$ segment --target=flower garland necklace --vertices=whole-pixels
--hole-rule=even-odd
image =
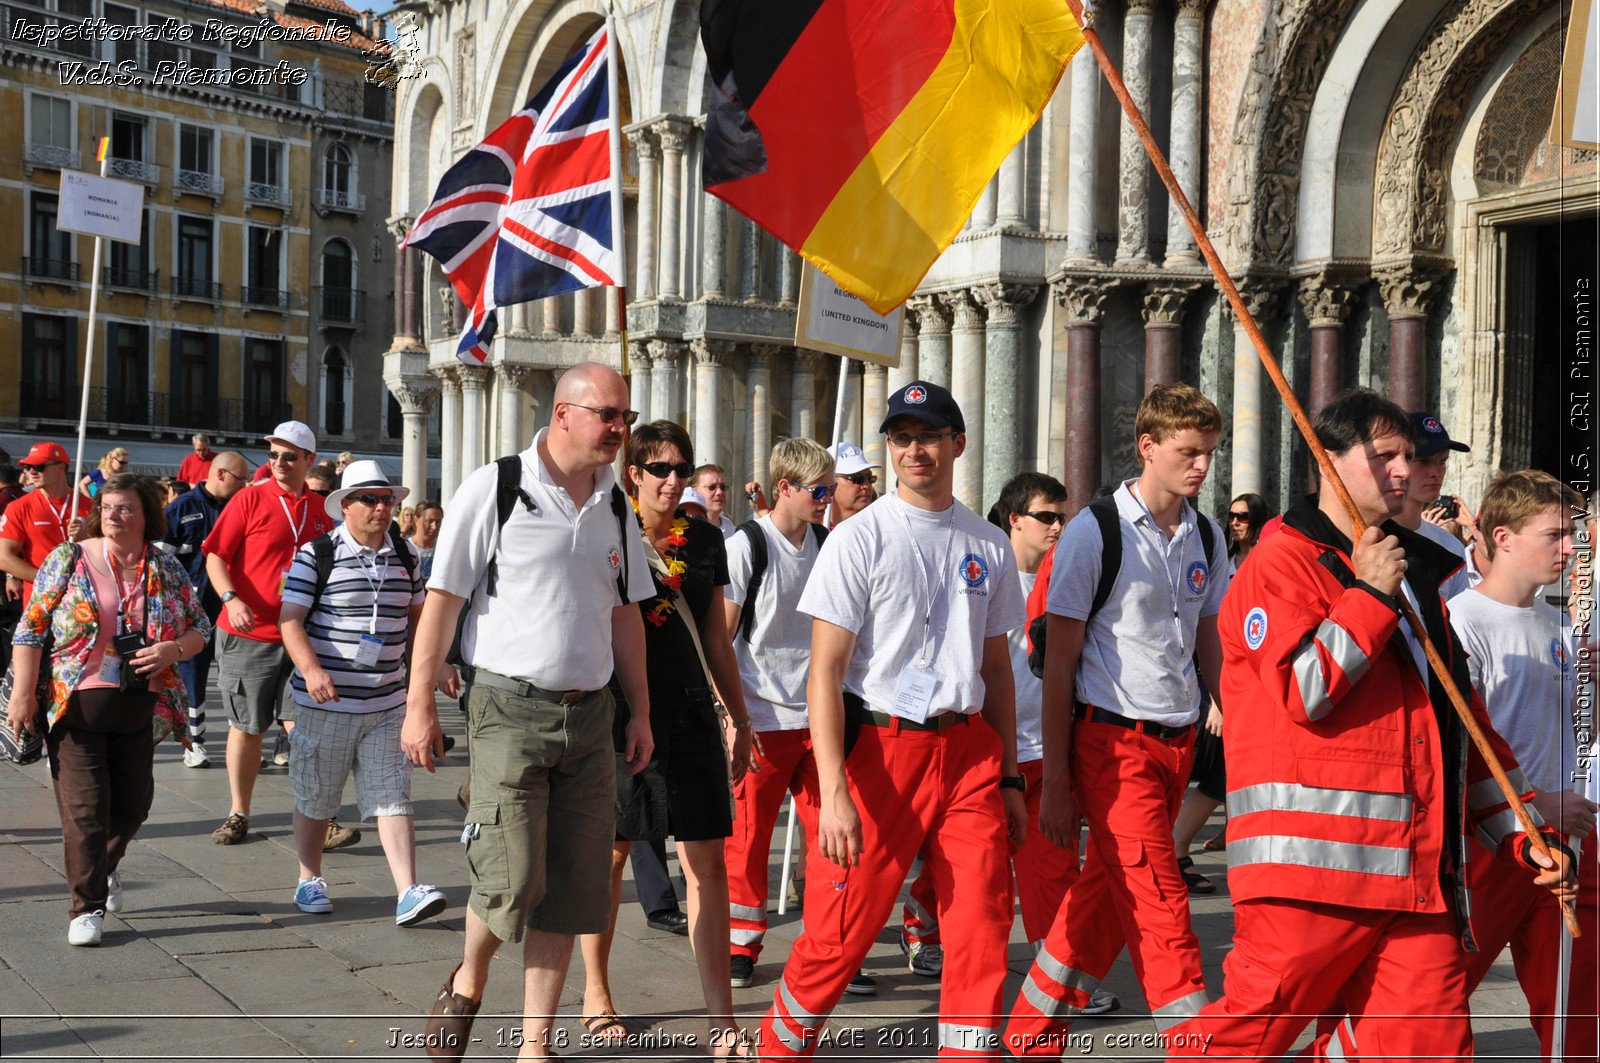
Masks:
[[[680,592],[688,563],[680,555],[687,543],[688,517],[676,516],[670,526],[665,541],[668,549],[662,556],[665,566],[665,572],[654,572],[655,577],[673,592]],[[654,626],[661,627],[676,610],[672,597],[658,596],[643,610],[645,619]],[[634,497],[632,504],[636,515],[642,520],[638,500]]]

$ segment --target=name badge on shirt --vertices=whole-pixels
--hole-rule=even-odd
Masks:
[[[108,652],[104,655],[98,677],[101,682],[120,686],[123,664],[122,659]]]
[[[374,634],[362,635],[357,651],[356,663],[363,667],[372,667],[378,664],[384,641],[382,637]]]
[[[285,592],[287,583],[291,569],[290,567],[286,567],[282,573],[278,590],[278,595],[280,599]]]
[[[902,671],[896,691],[892,711],[896,716],[919,723],[925,722],[928,717],[937,684],[937,676],[929,669],[912,666]]]

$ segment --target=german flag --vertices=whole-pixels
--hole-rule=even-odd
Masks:
[[[705,188],[778,237],[880,313],[903,303],[956,234],[1003,159],[1037,120],[1083,36],[1065,0],[702,0],[702,34],[714,87],[705,140]]]

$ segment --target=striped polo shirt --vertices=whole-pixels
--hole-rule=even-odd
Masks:
[[[421,605],[426,594],[420,573],[411,578],[387,538],[377,550],[358,545],[343,523],[329,534],[335,545],[334,564],[320,599],[313,605],[317,570],[311,544],[301,547],[294,557],[283,593],[283,603],[311,607],[304,624],[312,648],[335,685],[340,700],[317,705],[307,691],[305,681],[297,668],[290,679],[296,705],[354,713],[376,712],[403,706],[406,698],[404,658],[411,607]],[[357,662],[363,636],[372,633],[382,638],[377,665],[366,667]]]

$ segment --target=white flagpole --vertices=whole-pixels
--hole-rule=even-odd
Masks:
[[[97,308],[104,238],[96,235],[94,243],[89,309],[86,331],[83,376],[74,473],[69,487],[71,502],[68,528],[78,516],[79,484],[82,477],[83,457],[86,444],[86,426],[89,404]],[[108,169],[109,144],[102,138],[100,157],[100,176],[105,177]]]
[[[797,811],[794,797],[790,795],[788,803],[788,815],[782,863],[777,914],[782,915],[787,912],[787,896],[794,853],[794,846],[796,835],[796,817]]]
[[[853,364],[850,358],[841,355],[838,390],[837,391],[832,434],[835,447],[844,440],[844,431],[843,420]]]
[[[605,29],[607,37],[607,83],[610,120],[609,144],[612,179],[611,200],[611,227],[617,266],[617,283],[614,293],[617,305],[619,335],[621,343],[619,364],[625,374],[629,373],[627,330],[627,264],[622,185],[622,137],[620,116],[621,112],[619,86],[620,79],[614,5],[608,2]]]

